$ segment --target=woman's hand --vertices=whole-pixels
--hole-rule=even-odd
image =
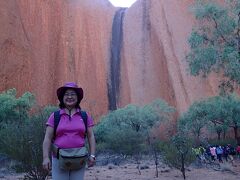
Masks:
[[[42,165],[44,170],[50,171],[51,169],[51,165],[50,158],[45,158],[43,161]]]
[[[91,154],[88,159],[88,167],[93,167],[95,165],[96,159],[94,155],[94,158]]]
[[[43,164],[42,162],[43,169],[47,170],[48,172],[51,168],[51,164],[49,156],[50,151],[50,147],[51,145],[54,132],[54,129],[52,127],[48,126],[47,126],[45,135],[43,143]]]
[[[90,154],[91,154],[88,159],[88,167],[90,167],[94,166],[94,165],[96,161],[95,153],[96,145],[95,139],[92,127],[88,127],[87,133],[89,146],[90,150]]]

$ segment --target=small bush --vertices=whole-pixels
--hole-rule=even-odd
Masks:
[[[1,143],[0,141],[1,152],[7,155],[13,159],[22,163],[14,168],[19,171],[27,172],[25,179],[42,179],[46,176],[46,172],[42,171],[42,144],[45,132],[45,124],[46,120],[52,111],[56,109],[55,107],[50,107],[50,106],[41,110],[36,114],[31,116],[27,119],[20,123],[13,123],[15,122],[7,123],[2,123],[2,127],[0,133]]]
[[[195,159],[195,157],[192,151],[192,144],[193,144],[191,140],[185,136],[177,134],[169,141],[163,142],[159,144],[159,149],[161,150],[165,163],[172,167],[179,169],[182,172],[184,180],[186,178],[185,173],[185,167],[191,164]]]
[[[111,112],[100,120],[100,122],[95,128],[95,133],[97,144],[101,144],[103,148],[104,147],[117,153],[122,153],[128,155],[132,155],[138,153],[146,152],[146,146],[150,131],[152,128],[158,126],[160,122],[169,120],[172,113],[174,109],[162,100],[156,100],[149,104],[142,107],[135,105],[130,104],[125,107],[112,112]]]

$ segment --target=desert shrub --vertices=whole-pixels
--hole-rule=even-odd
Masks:
[[[150,139],[151,131],[153,127],[159,127],[160,122],[170,120],[171,116],[174,111],[174,108],[170,106],[165,102],[159,99],[158,99],[147,105],[143,106],[139,106],[131,104],[123,108],[111,112],[100,120],[100,123],[96,126],[95,131],[96,138],[97,144],[101,144],[101,148],[105,148],[114,152],[132,156],[137,161],[139,174],[141,174],[139,164],[143,154],[149,152],[149,145],[152,147]]]
[[[153,127],[157,127],[160,123],[160,122],[169,120],[171,116],[174,111],[174,108],[170,107],[167,103],[159,99],[147,105],[143,106],[139,106],[130,104],[123,108],[111,112],[100,120],[100,123],[96,126],[95,131],[96,138],[97,144],[101,144],[101,148],[106,148],[105,151],[108,150],[118,153],[133,156],[137,162],[138,166],[139,174],[141,174],[139,166],[141,160],[143,154],[149,152],[149,148],[148,148],[150,136],[150,132]]]
[[[28,162],[24,162],[25,169],[25,173],[27,169],[27,174],[24,178],[31,179],[42,179],[46,176],[46,172],[42,170],[42,143],[44,138],[46,126],[45,124],[47,119],[51,113],[57,109],[56,107],[52,106],[46,106],[45,108],[41,109],[35,114],[31,117],[30,121],[26,124],[25,129],[26,136],[28,136],[29,150],[30,151],[29,158]]]
[[[143,134],[142,134],[138,131],[137,131],[129,124],[123,121],[121,121],[122,116],[121,115],[122,112],[120,110],[117,112],[113,112],[111,113],[107,116],[102,119],[95,129],[97,145],[102,144],[105,149],[102,151],[110,151],[116,153],[128,155],[132,155],[136,153],[140,153],[142,148],[139,147],[144,146],[144,140]]]
[[[57,109],[56,107],[48,106],[44,108],[40,108],[37,110],[34,98],[32,94],[28,92],[17,98],[16,95],[16,90],[12,89],[7,91],[0,94],[1,103],[4,105],[0,109],[0,152],[15,160],[19,162],[15,167],[16,170],[27,173],[24,179],[43,179],[46,173],[42,171],[42,144],[44,136],[45,130],[45,123],[50,113]],[[8,114],[11,116],[8,119]]]
[[[17,93],[16,89],[10,89],[6,91],[5,91],[0,94],[0,100],[1,104],[0,109],[0,128],[6,123],[11,123],[20,124],[27,120],[29,117],[29,112],[35,103],[35,99],[33,95],[29,92],[24,93],[22,96],[18,97],[17,98]]]
[[[146,151],[146,148],[143,146],[146,146],[147,139],[152,128],[158,126],[160,122],[165,121],[170,119],[171,115],[175,110],[165,102],[159,99],[147,105],[143,106],[139,106],[130,104],[123,108],[111,112],[100,120],[100,122],[95,128],[95,133],[97,144],[104,144],[103,146],[107,149],[112,150],[118,153],[123,153],[129,155],[135,154],[137,152]]]
[[[176,134],[170,141],[166,141],[159,144],[159,148],[163,156],[162,156],[165,163],[172,167],[179,169],[182,173],[184,179],[186,178],[185,173],[185,167],[191,164],[195,159],[195,157],[192,151],[193,144],[192,140],[187,137],[187,136],[180,134]]]
[[[15,158],[20,155],[17,153],[15,154],[14,152],[25,148],[25,144],[23,142],[26,138],[24,134],[23,129],[24,125],[28,122],[30,118],[29,113],[30,110],[34,104],[35,100],[34,101],[34,96],[30,93],[29,92],[25,93],[17,99],[16,95],[17,93],[15,89],[11,89],[9,90],[4,92],[0,94],[0,102],[1,100],[0,113],[0,152],[8,154],[10,157]]]
[[[178,128],[179,130],[187,132],[195,137],[197,142],[199,142],[203,134],[204,136],[203,129],[206,128],[212,132],[213,130],[217,134],[219,141],[222,134],[226,133],[228,129],[233,131],[236,142],[240,142],[240,138],[238,133],[240,125],[240,98],[237,94],[233,93],[222,96],[216,96],[208,98],[198,101],[194,102],[189,108],[187,112],[186,112],[179,118],[178,123]]]
[[[45,124],[46,120],[52,111],[56,109],[55,107],[48,106],[30,117],[23,123],[18,124],[14,123],[5,123],[2,127],[0,134],[1,140],[1,152],[6,154],[13,159],[19,161],[21,164],[15,167],[17,171],[27,172],[26,179],[43,179],[46,173],[42,171],[42,144],[44,136],[45,130]]]

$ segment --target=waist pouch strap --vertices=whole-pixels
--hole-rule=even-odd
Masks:
[[[55,157],[57,157],[58,160],[59,158],[59,152],[60,148],[59,148],[54,144],[52,144],[52,152]]]

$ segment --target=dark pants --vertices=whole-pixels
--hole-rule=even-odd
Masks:
[[[217,159],[220,161],[218,162],[223,162],[222,159],[222,154],[217,154]]]

